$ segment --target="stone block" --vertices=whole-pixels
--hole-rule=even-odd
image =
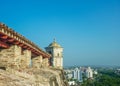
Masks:
[[[34,57],[32,60],[32,67],[37,68],[41,68],[42,67],[42,63],[43,57],[41,56],[36,56],[38,57]]]
[[[19,68],[19,64],[18,64],[20,59],[19,58],[21,54],[21,47],[17,46],[18,45],[14,45],[12,46],[8,49],[1,49],[0,54],[0,66],[3,67],[8,67],[15,68]]]
[[[27,50],[24,50],[23,53],[23,55],[21,55],[20,66],[22,68],[29,68],[31,63],[31,51]]]
[[[42,63],[42,67],[48,67],[49,66],[49,62],[48,58],[44,58]]]

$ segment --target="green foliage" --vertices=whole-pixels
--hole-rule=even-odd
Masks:
[[[83,82],[84,83],[80,86],[120,86],[120,76],[119,76],[116,74],[115,74],[113,70],[102,70],[104,71],[99,71],[99,75],[94,78],[96,79],[92,80],[89,80],[89,79]]]

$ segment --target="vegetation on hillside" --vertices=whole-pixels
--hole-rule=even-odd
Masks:
[[[89,79],[84,81],[82,85],[79,86],[120,86],[120,76],[115,73],[114,70],[107,70],[103,69],[105,70],[100,70],[98,75],[94,77],[96,78],[93,80]]]

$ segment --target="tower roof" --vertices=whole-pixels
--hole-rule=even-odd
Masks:
[[[61,46],[57,43],[55,39],[54,40],[51,44],[50,43],[48,47],[54,47],[61,48]]]

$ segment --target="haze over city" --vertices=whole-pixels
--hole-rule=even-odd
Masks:
[[[120,66],[120,1],[118,0],[58,0],[6,0],[1,0],[0,5],[0,22],[2,22],[13,28],[13,29],[32,41],[38,45],[43,49],[49,45],[53,40],[55,38],[58,43],[64,48],[64,66],[81,65],[115,65]]]

